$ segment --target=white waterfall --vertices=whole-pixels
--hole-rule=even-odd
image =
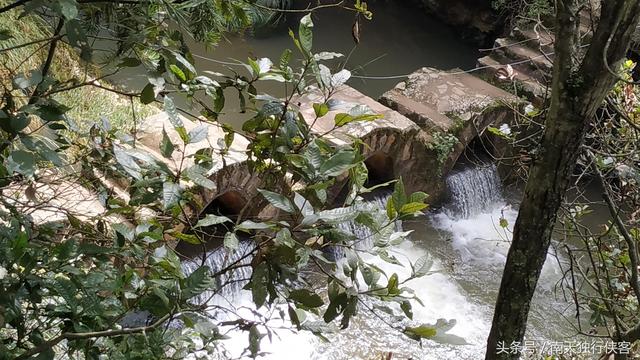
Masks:
[[[481,213],[504,201],[502,192],[502,188],[495,164],[492,163],[476,167],[472,167],[457,171],[449,175],[446,181],[451,201],[448,211],[452,215],[456,215],[465,218]]]
[[[329,360],[356,359],[362,360],[377,359],[391,352],[394,359],[478,359],[484,356],[486,337],[489,331],[493,304],[517,212],[504,201],[502,188],[493,165],[456,172],[448,180],[452,199],[443,211],[430,215],[431,225],[422,219],[405,224],[404,228],[414,229],[411,239],[389,250],[389,254],[398,259],[403,266],[391,264],[365,252],[374,249],[371,230],[354,222],[346,222],[338,226],[341,230],[354,235],[356,249],[361,250],[363,260],[378,267],[389,276],[396,273],[401,280],[411,276],[410,264],[431,252],[434,261],[433,274],[412,280],[403,285],[412,289],[425,306],[412,299],[413,320],[406,319],[396,304],[385,304],[394,310],[394,315],[387,314],[378,307],[374,316],[363,304],[348,329],[324,334],[331,342],[325,343],[309,333],[285,330],[292,327],[288,320],[277,317],[268,321],[275,329],[271,338],[264,338],[261,349],[267,353],[263,359],[281,360],[292,359]],[[275,310],[255,309],[249,292],[241,289],[244,283],[240,281],[223,292],[226,297],[233,297],[223,305],[234,307],[236,314],[248,319],[263,319],[286,309],[286,305],[276,305]],[[434,324],[440,318],[455,321],[455,325],[443,337],[424,341],[422,346],[387,325],[405,325]],[[206,264],[213,269],[220,269],[238,260],[243,251],[251,250],[246,242],[237,253],[229,254],[225,249],[208,253]],[[248,344],[246,333],[235,331],[227,333],[231,338],[223,342],[230,354],[243,359],[242,351]],[[554,303],[544,297],[544,307],[532,309],[532,328],[543,328],[540,321],[555,321],[554,327],[561,319],[548,320],[553,313]],[[370,206],[373,212],[383,213],[390,193],[380,192],[362,206]],[[546,287],[557,279],[555,266],[545,266],[542,282]],[[249,278],[251,272],[248,267],[231,273],[230,278],[237,280]],[[194,271],[203,259],[197,258],[185,265],[185,271]],[[308,312],[306,321],[321,321],[321,317]],[[378,301],[366,301],[369,307],[382,306]],[[499,225],[501,217],[508,225],[504,228]],[[385,277],[381,277],[379,285],[385,286]],[[396,224],[396,230],[402,230],[402,224]],[[439,237],[443,233],[451,242]],[[222,301],[216,297],[211,302]]]

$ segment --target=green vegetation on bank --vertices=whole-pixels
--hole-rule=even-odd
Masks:
[[[314,51],[311,14],[305,15],[291,36],[293,50],[285,49],[279,59],[248,59],[241,74],[230,70],[227,75],[196,70],[185,38],[216,40],[232,21],[247,19],[248,1],[201,0],[118,3],[66,0],[26,0],[0,7],[2,21],[0,46],[19,46],[37,40],[35,55],[29,44],[7,57],[0,106],[0,275],[0,359],[106,358],[113,359],[183,359],[190,354],[224,355],[225,330],[235,329],[248,339],[244,353],[253,358],[262,355],[260,342],[272,336],[272,318],[321,336],[330,322],[346,329],[362,305],[374,301],[395,306],[398,315],[412,319],[411,301],[420,301],[405,283],[430,273],[431,260],[426,256],[411,264],[411,273],[401,277],[370,264],[371,255],[397,265],[400,261],[389,253],[391,247],[404,241],[410,232],[397,231],[394,222],[419,215],[426,206],[424,193],[407,194],[401,179],[394,183],[394,192],[385,210],[369,208],[363,200],[368,176],[359,140],[341,145],[332,144],[325,136],[352,122],[370,121],[381,117],[359,104],[330,117],[336,90],[351,77],[347,69],[330,70],[326,62],[342,54]],[[197,215],[203,207],[200,194],[216,190],[210,175],[218,165],[226,166],[228,155],[239,134],[218,121],[229,93],[241,98],[242,112],[252,116],[243,126],[245,164],[261,181],[258,192],[244,194],[248,204],[264,203],[279,211],[262,216],[211,214]],[[192,272],[184,268],[173,245],[179,241],[199,247],[220,236],[227,257],[239,256],[241,238],[246,239],[247,255],[215,269],[200,261]],[[161,104],[168,120],[153,151],[136,140],[130,99],[136,106]],[[110,85],[92,79],[105,74],[88,61],[109,57],[114,72],[134,68],[149,81],[123,97],[101,91]],[[237,312],[230,299],[209,302],[206,297],[221,296],[237,268],[251,268],[251,275],[245,281],[256,309],[267,309],[263,316],[249,317]],[[322,135],[312,132],[294,98],[310,92],[313,86],[322,96],[315,105],[314,119],[333,124],[332,130]],[[365,253],[356,246],[361,240],[338,227],[349,220],[372,230],[374,247]],[[444,329],[414,321],[394,329],[412,339],[431,338]],[[71,198],[89,193],[90,208],[54,205],[56,186],[72,188]],[[256,84],[263,81],[281,82],[285,97],[257,93]],[[358,0],[353,6],[335,5],[358,16],[371,17],[366,4]],[[333,188],[341,186],[349,193],[346,199],[334,202],[329,196]],[[102,115],[111,121],[80,130],[73,124],[98,120]],[[321,269],[322,288],[308,278],[309,269]],[[225,132],[215,145],[208,142],[212,127]],[[187,112],[173,101],[175,96],[183,96],[191,105]],[[343,252],[347,262],[327,256],[333,247]],[[141,322],[127,328],[123,318],[142,315]],[[54,214],[39,218],[33,214],[46,207],[54,207]],[[198,124],[188,131],[183,116],[188,113]],[[33,128],[47,127],[46,137],[35,133]],[[186,148],[205,145],[193,155]],[[292,51],[300,52],[300,60],[292,61]]]
[[[47,54],[47,47],[38,41],[51,37],[51,25],[46,23],[43,18],[35,14],[29,14],[19,17],[20,13],[16,12],[6,12],[0,14],[0,28],[10,34],[10,38],[0,42],[0,86],[6,89],[11,87],[11,83],[16,76],[22,74],[28,76],[29,72],[39,68],[45,61]],[[141,119],[159,111],[158,107],[141,105],[138,100],[131,102],[129,97],[120,95],[113,92],[92,86],[85,86],[53,95],[52,98],[69,107],[67,114],[80,128],[86,130],[94,123],[99,122],[104,118],[109,120],[115,128],[129,128],[133,125],[134,108],[136,118]],[[83,61],[75,50],[64,42],[59,45],[58,53],[52,62],[51,73],[62,82],[76,83],[93,79],[100,77],[103,73],[98,65]],[[105,87],[112,88],[108,81],[99,81]],[[9,1],[0,1],[0,7],[11,2]],[[37,42],[27,46],[20,46],[32,42]],[[16,101],[23,101],[27,98],[25,97]],[[34,124],[34,129],[39,126]],[[10,50],[1,49],[15,48]]]

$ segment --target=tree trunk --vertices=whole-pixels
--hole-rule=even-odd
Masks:
[[[579,67],[575,66],[575,60],[578,56],[578,25],[581,0],[557,0],[555,56],[550,107],[546,118],[545,131],[540,147],[540,152],[532,165],[517,219],[514,227],[513,240],[509,250],[495,309],[491,332],[488,339],[486,359],[519,359],[520,354],[509,352],[510,345],[523,341],[530,305],[549,246],[557,212],[572,176],[584,136],[598,108],[618,78],[607,67],[616,69],[625,55],[640,14],[640,0],[607,0],[602,2],[601,19],[588,51]]]

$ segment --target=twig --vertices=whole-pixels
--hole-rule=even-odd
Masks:
[[[56,345],[65,339],[74,340],[105,337],[112,337],[131,334],[140,333],[152,330],[164,323],[171,315],[172,311],[159,319],[154,323],[150,325],[141,327],[120,329],[81,333],[64,333],[31,349],[14,359],[17,360],[27,359],[33,355],[38,354]]]

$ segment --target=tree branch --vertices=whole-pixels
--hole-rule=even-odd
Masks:
[[[12,9],[23,5],[30,1],[31,0],[19,0],[15,2],[0,8],[0,14],[8,11]]]
[[[110,337],[140,333],[152,330],[161,325],[172,315],[172,311],[171,311],[159,319],[153,324],[146,326],[134,328],[127,328],[115,330],[110,330],[93,332],[79,333],[64,333],[35,347],[15,358],[15,360],[21,360],[29,358],[33,355],[38,354],[56,345],[63,340],[67,339],[71,340],[75,340],[91,338]]]
[[[64,25],[64,20],[61,18],[58,23],[54,32],[54,37],[49,48],[48,54],[46,59],[41,69],[42,79],[35,87],[33,91],[29,100],[28,104],[34,104],[37,100],[40,94],[39,86],[44,80],[50,69],[55,55],[57,44],[60,39],[59,35]],[[0,146],[0,153],[4,152],[9,146],[16,137],[17,137],[18,133],[11,133],[8,137]]]
[[[37,44],[39,43],[52,41],[60,39],[63,35],[56,35],[58,36],[51,37],[49,38],[36,40],[25,43],[22,44],[9,47],[0,49],[0,53],[11,51],[17,49],[28,46]]]
[[[590,160],[592,164],[592,167],[603,189],[602,195],[607,205],[615,225],[627,244],[630,262],[631,262],[630,268],[631,275],[630,284],[634,292],[639,303],[640,303],[640,287],[638,271],[638,266],[640,263],[638,257],[637,247],[635,242],[631,235],[626,228],[615,207],[615,205],[609,193],[608,186],[600,170],[597,166],[595,156],[589,151],[587,151],[587,156]]]

